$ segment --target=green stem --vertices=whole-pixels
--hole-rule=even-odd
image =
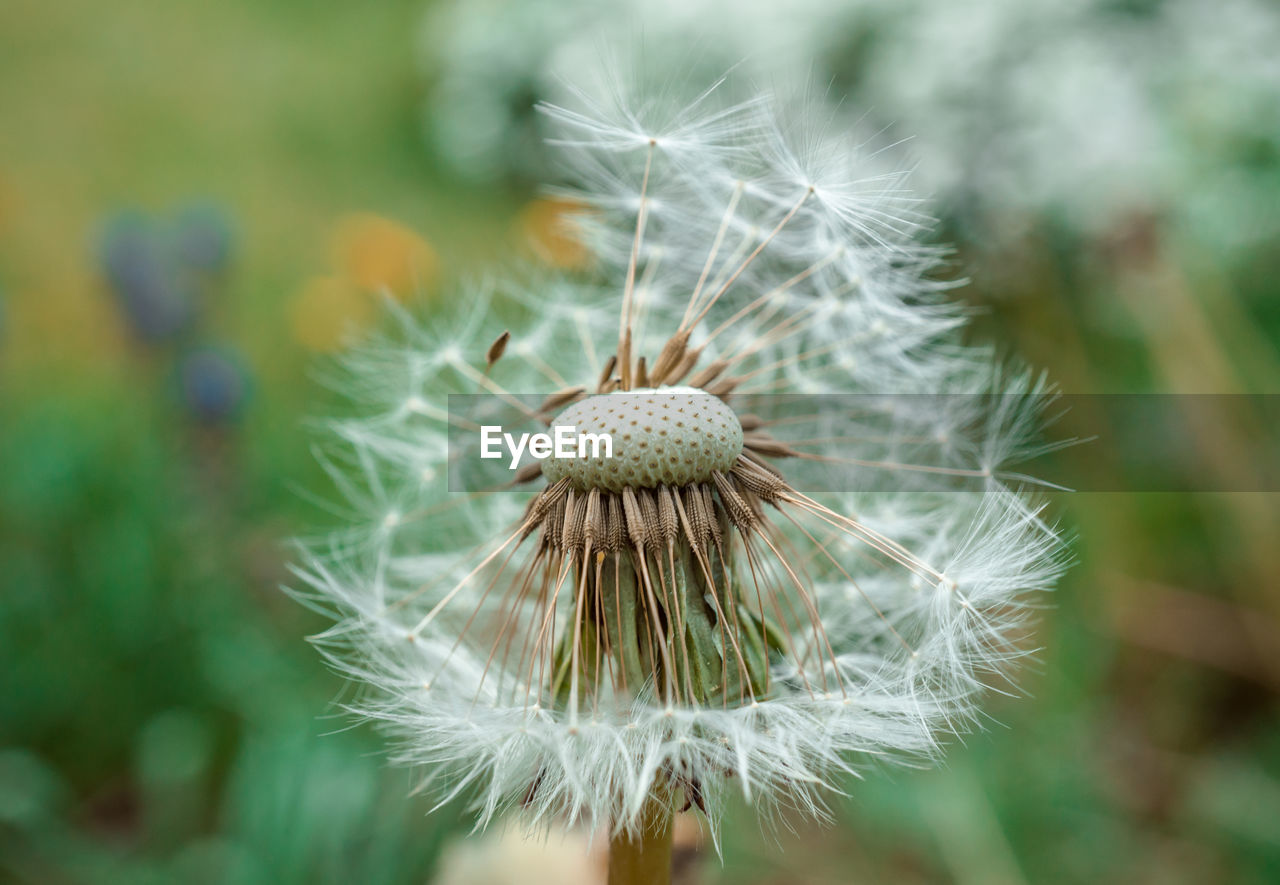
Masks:
[[[613,836],[610,841],[608,876],[608,885],[668,885],[671,881],[671,867],[673,826],[671,804],[650,799],[644,812],[640,832],[634,836],[624,833]]]

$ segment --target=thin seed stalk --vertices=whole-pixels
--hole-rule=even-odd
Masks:
[[[569,510],[551,516],[552,526],[563,526],[565,556],[575,557],[565,584],[578,588],[571,623],[559,633],[548,690],[558,708],[576,714],[597,708],[602,692],[617,693],[624,703],[645,695],[672,706],[736,706],[767,695],[769,661],[786,646],[759,603],[747,597],[729,551],[736,527],[729,514],[708,489],[677,490],[664,499],[647,490],[629,493],[626,507],[636,523],[588,525],[601,508]],[[669,770],[659,772],[634,830],[610,838],[609,885],[662,885],[671,881],[673,809],[681,802],[703,808],[699,779]],[[591,540],[621,536],[624,529],[630,533],[631,548],[591,554]],[[624,506],[614,501],[606,511],[621,520]]]
[[[669,885],[671,878],[673,827],[673,814],[670,802],[652,796],[643,811],[640,829],[636,834],[620,833],[610,838],[608,873],[608,885]]]
[[[769,658],[786,649],[777,630],[744,594],[733,571],[710,547],[697,557],[683,541],[668,556],[660,552],[643,553],[652,584],[652,599],[642,582],[632,554],[603,558],[597,571],[589,565],[582,605],[574,607],[579,629],[571,623],[563,631],[555,652],[550,691],[560,709],[568,709],[571,699],[575,638],[578,648],[577,667],[581,706],[589,707],[606,679],[625,694],[651,690],[666,703],[735,706],[767,695]],[[576,586],[582,574],[576,569],[567,582]]]

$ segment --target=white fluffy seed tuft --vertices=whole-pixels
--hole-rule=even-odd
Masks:
[[[320,452],[344,524],[304,540],[295,593],[338,621],[314,640],[331,663],[362,688],[350,709],[384,726],[397,745],[393,760],[430,769],[422,786],[443,802],[469,795],[482,825],[513,809],[537,819],[640,832],[653,788],[683,782],[702,799],[713,835],[730,793],[739,792],[761,810],[824,812],[822,792],[869,763],[931,759],[949,736],[976,724],[985,682],[1006,690],[1026,632],[1028,595],[1052,588],[1063,566],[1063,544],[1018,475],[1006,486],[1003,469],[1033,450],[1046,387],[1029,372],[1003,372],[986,349],[965,347],[967,313],[930,274],[942,252],[913,240],[922,219],[910,201],[821,117],[786,125],[764,100],[726,106],[710,90],[682,108],[643,89],[596,101],[584,93],[577,109],[548,109],[585,213],[581,224],[599,274],[489,284],[440,301],[423,323],[389,300],[396,331],[348,354],[341,382],[361,405],[360,414],[331,423],[336,438]],[[694,367],[662,363],[659,379],[731,365],[733,405],[760,427],[803,455],[777,462],[796,497],[770,508],[752,536],[725,535],[715,558],[730,560],[744,603],[718,624],[775,617],[789,632],[770,661],[768,689],[744,704],[685,704],[651,685],[586,687],[587,659],[579,659],[577,706],[554,683],[571,669],[575,627],[597,616],[585,589],[629,573],[641,554],[622,551],[593,582],[578,553],[555,550],[529,529],[530,505],[547,487],[527,481],[504,493],[456,494],[449,395],[582,388],[616,381],[601,365],[619,340],[627,280],[633,280],[631,354],[659,355],[679,329],[699,355]],[[695,395],[724,420],[727,439],[716,439],[706,415],[689,425],[705,463],[688,475],[644,473],[653,484],[693,482],[731,464],[743,444],[741,422],[703,390],[673,388],[594,397],[564,411],[562,424],[598,405],[644,404],[645,397]],[[614,463],[595,465],[582,484],[610,491],[628,465],[625,427],[606,412],[580,431],[619,431]],[[562,496],[561,530],[626,520],[597,496]],[[655,611],[674,570],[669,565],[649,575]],[[485,365],[491,342],[509,328],[511,345],[501,359]],[[703,510],[706,497],[643,495],[637,505],[654,498]],[[707,599],[706,624],[716,625],[723,596]],[[985,478],[980,491],[959,492],[955,478]],[[550,479],[575,466],[542,460]],[[798,411],[794,394],[825,394]],[[593,661],[597,637],[578,635]],[[961,592],[937,589],[945,575]]]
[[[584,457],[561,458],[549,457],[543,464],[543,473],[551,484],[568,477],[577,488],[621,492],[624,487],[649,488],[665,485],[678,487],[711,480],[714,471],[730,471],[743,447],[743,429],[734,411],[720,399],[697,388],[673,387],[610,393],[591,397],[569,406],[553,421],[556,426],[574,426],[579,434],[609,434],[612,439],[612,457],[605,457],[603,448],[597,453],[587,446]]]

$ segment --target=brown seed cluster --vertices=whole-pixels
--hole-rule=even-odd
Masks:
[[[540,532],[542,547],[560,553],[618,552],[626,549],[647,552],[664,551],[681,540],[697,549],[721,548],[721,524],[727,521],[746,536],[761,526],[764,503],[774,503],[790,489],[782,478],[766,464],[748,453],[742,453],[728,472],[712,471],[710,481],[677,486],[664,484],[651,488],[624,486],[619,493],[598,488],[578,490],[567,476],[547,486],[531,503],[526,517],[527,533]]]

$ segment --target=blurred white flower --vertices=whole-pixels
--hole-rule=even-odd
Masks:
[[[451,844],[442,857],[439,870],[433,881],[440,885],[563,885],[604,885],[605,871],[601,856],[592,856],[590,839],[584,834],[552,828],[544,839],[534,839],[516,829],[486,835],[483,839],[458,841]]]
[[[965,314],[928,275],[940,253],[916,241],[925,220],[897,174],[879,171],[857,144],[799,104],[781,109],[760,98],[727,105],[715,89],[688,103],[658,92],[630,93],[615,82],[565,108],[547,108],[596,263],[589,280],[559,278],[484,288],[454,300],[451,312],[417,324],[393,303],[401,328],[349,355],[344,385],[365,415],[332,424],[340,442],[324,459],[342,495],[345,527],[307,542],[299,573],[306,597],[337,620],[317,641],[333,663],[365,689],[350,709],[387,727],[402,762],[422,765],[440,798],[469,795],[483,824],[506,807],[620,831],[639,828],[650,807],[700,806],[714,826],[726,793],[739,790],[763,808],[781,801],[821,814],[822,790],[870,760],[929,758],[944,735],[970,725],[985,683],[1006,680],[1009,662],[1020,656],[1025,593],[1051,587],[1061,570],[1061,542],[1025,495],[1001,482],[1001,467],[1028,446],[1042,397],[1036,381],[996,371],[987,352],[961,344]],[[553,459],[520,470],[515,489],[449,492],[446,478],[460,476],[449,434],[472,426],[447,395],[487,393],[538,428],[567,406],[615,433],[615,444],[653,451],[653,458],[602,462],[575,473]],[[539,388],[552,392],[543,404],[516,397]]]
[[[952,202],[989,211],[1015,209],[1054,213],[1074,229],[1096,234],[1133,214],[1181,209],[1193,219],[1206,216],[1206,200],[1220,200],[1264,142],[1273,155],[1280,150],[1280,61],[1273,49],[1280,37],[1280,8],[1263,0],[1177,0],[1139,5],[1100,0],[1029,4],[1010,0],[987,0],[962,7],[928,0],[901,4],[890,38],[878,44],[867,64],[861,99],[874,97],[883,121],[915,136],[925,185]],[[1253,229],[1238,200],[1232,214],[1212,213],[1201,230],[1247,239],[1280,232]]]
[[[910,139],[920,172],[918,186],[956,212],[1031,211],[1052,215],[1075,230],[1097,234],[1136,213],[1172,212],[1199,241],[1210,237],[1220,247],[1247,246],[1280,235],[1280,215],[1272,211],[1280,182],[1280,6],[1268,0],[1167,0],[1145,3],[1087,0],[1031,4],[1017,0],[860,0],[782,4],[747,0],[696,0],[611,4],[550,0],[492,0],[435,5],[424,33],[434,84],[427,110],[428,127],[443,154],[474,175],[545,173],[530,112],[535,100],[564,101],[569,81],[599,62],[601,33],[640,33],[646,38],[644,68],[660,69],[693,54],[704,72],[738,63],[755,78],[784,91],[810,79],[834,83],[866,117],[867,127]]]
[[[431,83],[425,122],[433,144],[458,171],[480,178],[517,174],[539,178],[547,173],[533,109],[537,100],[564,101],[569,91],[565,82],[579,79],[582,71],[598,69],[607,42],[621,34],[642,38],[638,67],[659,72],[675,64],[700,81],[711,79],[747,58],[754,70],[767,70],[775,88],[806,81],[806,60],[847,30],[835,24],[846,19],[851,8],[820,0],[796,0],[788,5],[754,0],[624,0],[606,5],[583,0],[471,0],[432,4],[422,30],[423,57]]]

